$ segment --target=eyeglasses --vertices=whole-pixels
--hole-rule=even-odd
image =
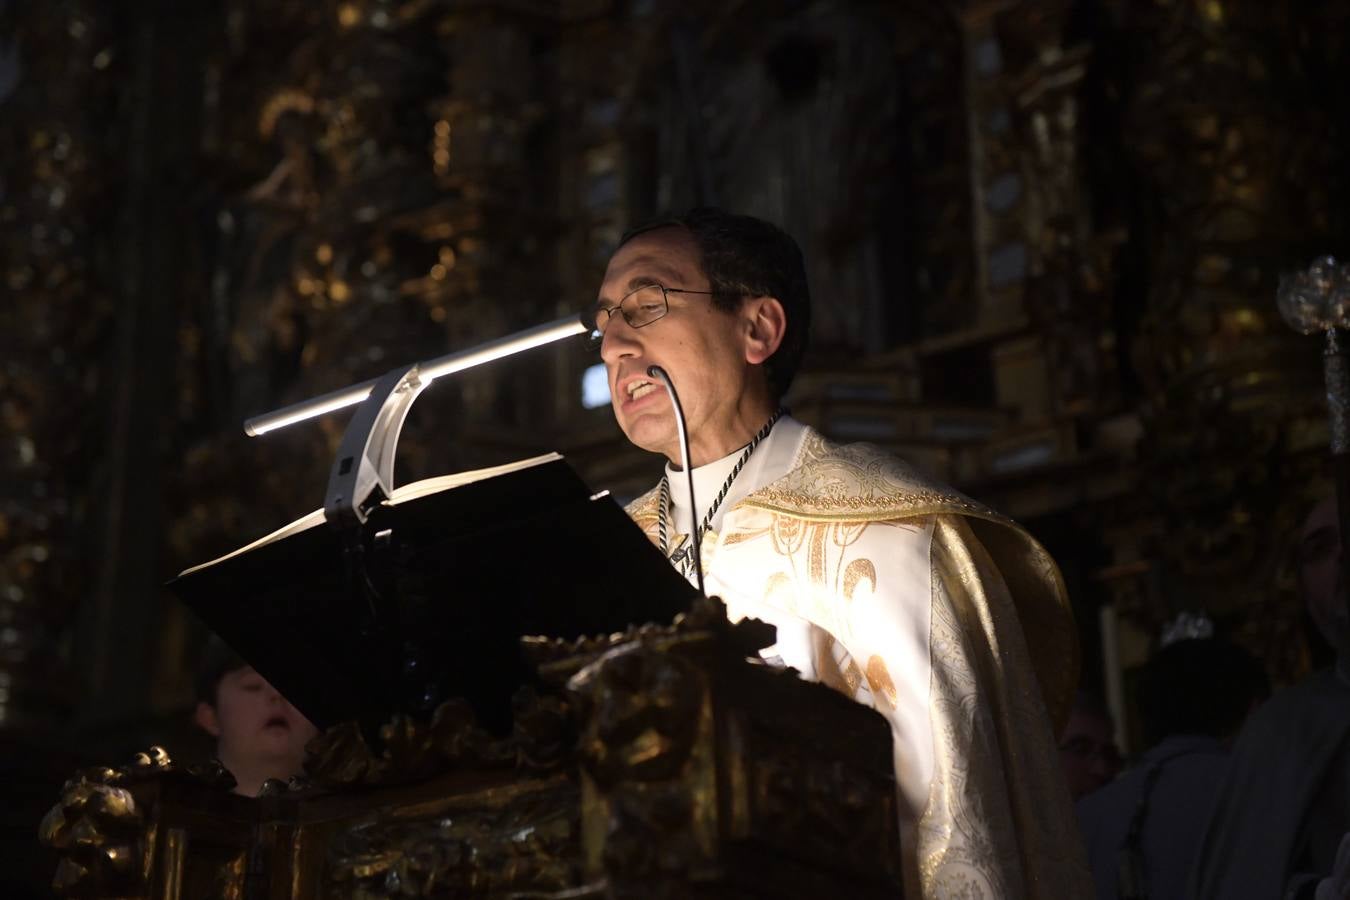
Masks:
[[[623,297],[615,307],[597,307],[587,313],[585,324],[590,328],[587,338],[588,347],[596,351],[600,348],[610,319],[618,311],[629,326],[635,328],[646,326],[664,317],[669,311],[668,294],[674,293],[718,296],[718,292],[668,288],[658,283],[652,283],[638,288]]]

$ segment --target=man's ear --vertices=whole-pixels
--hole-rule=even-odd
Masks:
[[[195,709],[193,717],[196,724],[213,737],[219,737],[221,733],[218,717],[214,707],[203,701],[199,701]]]
[[[786,314],[782,304],[777,298],[766,296],[745,299],[742,311],[747,330],[745,352],[747,362],[753,365],[762,364],[777,351],[783,340],[786,329]]]

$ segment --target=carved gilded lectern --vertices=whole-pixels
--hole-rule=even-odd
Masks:
[[[377,753],[353,722],[333,727],[311,744],[307,778],[287,785],[270,781],[258,799],[232,796],[227,772],[180,769],[154,750],[126,768],[85,771],[72,779],[42,825],[42,839],[62,852],[54,887],[62,896],[169,898],[488,897],[536,898],[705,897],[899,897],[901,876],[889,727],[880,715],[824,687],[752,659],[757,650],[773,642],[773,628],[754,621],[728,625],[720,602],[699,599],[691,612],[669,627],[646,626],[592,641],[524,640],[522,649],[538,670],[538,684],[516,693],[511,733],[496,737],[478,726],[467,702],[442,703],[428,723],[399,715],[380,729]]]

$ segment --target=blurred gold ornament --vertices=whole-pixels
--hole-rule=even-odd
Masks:
[[[292,88],[283,88],[274,94],[263,106],[258,125],[260,135],[265,139],[271,139],[274,134],[279,117],[288,112],[307,114],[314,112],[314,99],[305,92]]]

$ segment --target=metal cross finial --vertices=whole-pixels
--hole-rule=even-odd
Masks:
[[[1329,419],[1330,444],[1336,488],[1343,576],[1350,577],[1350,365],[1341,331],[1350,326],[1350,266],[1338,264],[1332,256],[1323,256],[1302,272],[1281,278],[1277,293],[1277,304],[1283,317],[1291,327],[1303,334],[1325,332],[1324,372]]]
[[[1350,369],[1347,365],[1342,329],[1350,328],[1350,266],[1338,264],[1332,256],[1317,258],[1305,271],[1281,277],[1277,294],[1277,306],[1288,325],[1303,334],[1325,332],[1324,362],[1332,454],[1339,455],[1350,453]]]
[[[1339,265],[1333,256],[1325,256],[1317,259],[1305,271],[1281,277],[1277,295],[1278,308],[1288,325],[1303,334],[1350,327],[1350,265]]]

